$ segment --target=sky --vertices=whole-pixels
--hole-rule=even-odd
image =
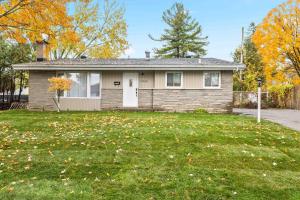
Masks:
[[[190,13],[200,24],[202,26],[203,36],[208,36],[209,45],[206,47],[207,51],[207,55],[204,57],[211,57],[228,60],[232,60],[232,54],[235,48],[239,46],[241,42],[241,31],[242,27],[247,28],[251,22],[260,23],[270,10],[285,0],[183,0],[179,1],[171,0],[119,0],[119,3],[125,7],[126,11],[125,17],[128,25],[128,39],[130,47],[122,57],[139,58],[145,58],[145,50],[150,50],[153,56],[153,49],[161,46],[161,42],[152,41],[148,36],[149,33],[156,38],[160,36],[166,26],[162,20],[162,15],[164,11],[172,6],[175,2],[179,2],[183,3]],[[98,2],[102,0],[94,0]]]

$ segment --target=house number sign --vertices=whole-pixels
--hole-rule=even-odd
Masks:
[[[120,81],[115,81],[114,84],[116,86],[120,86]]]

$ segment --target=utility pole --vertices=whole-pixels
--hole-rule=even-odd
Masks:
[[[242,36],[241,51],[241,56],[240,61],[241,59],[241,64],[244,64],[244,27],[242,27]],[[242,70],[240,70],[240,80],[242,80]]]
[[[242,27],[242,31],[241,44],[241,55],[240,60],[241,64],[244,64],[244,27]],[[242,80],[242,70],[239,70],[239,78],[241,82]],[[242,91],[240,91],[240,99],[239,101],[241,106],[242,104]]]
[[[243,55],[244,57],[244,27],[242,27],[242,35],[241,40],[242,38],[241,49],[241,57],[240,61],[241,59],[241,63],[242,65],[244,60],[242,59],[244,59]]]

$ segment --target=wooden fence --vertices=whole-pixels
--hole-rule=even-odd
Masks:
[[[297,87],[295,87],[292,92],[291,97],[288,101],[287,105],[290,107],[288,108],[300,110],[300,86]]]
[[[11,101],[11,97],[10,95],[6,95],[0,94],[0,110],[6,110],[10,108],[12,103],[14,102],[18,102],[20,101],[22,103],[27,103],[28,101],[28,95],[21,95],[20,99],[19,101],[19,97],[18,95],[14,95],[13,98],[12,102],[9,101]]]

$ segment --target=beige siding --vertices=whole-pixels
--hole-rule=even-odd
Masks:
[[[203,88],[203,77],[203,73],[200,71],[185,71],[187,72],[183,72],[183,88],[181,89],[199,89]],[[166,76],[165,78],[166,71],[158,71],[160,72],[155,72],[155,89],[166,89],[166,81],[165,83]]]
[[[203,89],[203,71],[187,71],[183,72],[183,85],[182,89]],[[165,81],[166,77],[165,78],[166,71],[158,71],[160,72],[155,72],[155,89],[166,89]],[[227,87],[228,83],[224,82],[224,80],[229,80],[227,79],[232,78],[232,72],[230,71],[221,71],[221,87]]]
[[[155,82],[155,89],[164,89],[165,87],[165,72],[163,71],[156,71],[155,74],[155,80],[154,78]]]
[[[199,71],[187,71],[183,73],[183,88],[186,89],[199,89],[203,88],[203,72]]]
[[[154,72],[150,72],[146,71],[148,72],[140,72],[139,75],[139,88],[142,89],[152,89],[154,86]]]
[[[106,72],[102,72],[102,88],[105,89],[121,89],[124,87],[122,86],[123,78],[123,72],[108,71]],[[139,74],[139,88],[148,89],[154,88],[153,87],[154,83],[154,72],[151,72],[148,71],[144,72],[138,72]],[[120,86],[115,86],[113,82],[118,81],[122,84]]]
[[[61,109],[64,110],[82,111],[94,111],[101,110],[101,101],[100,99],[96,99],[72,98],[62,98],[60,102],[61,102]]]
[[[123,76],[123,72],[117,71],[105,71],[107,72],[102,72],[102,88],[105,89],[122,89]],[[120,82],[120,84],[119,86],[115,86],[114,83],[115,81]]]

